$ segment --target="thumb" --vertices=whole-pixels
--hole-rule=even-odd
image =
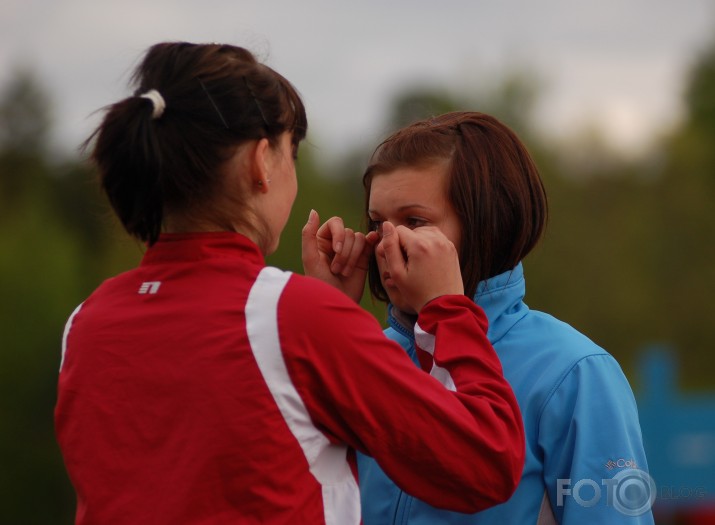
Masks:
[[[382,225],[382,246],[384,251],[384,255],[387,268],[393,280],[397,282],[401,281],[406,272],[406,262],[401,249],[399,236],[394,225],[385,220]]]
[[[302,239],[302,258],[304,269],[312,262],[316,260],[319,256],[318,251],[318,247],[317,234],[319,226],[319,214],[313,209],[311,209],[307,222],[304,226],[301,233]]]
[[[308,219],[302,230],[302,236],[304,240],[307,238],[315,238],[317,234],[319,227],[319,217],[317,212],[311,208]]]

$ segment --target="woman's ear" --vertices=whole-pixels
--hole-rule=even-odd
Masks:
[[[272,158],[270,146],[268,139],[262,138],[256,142],[250,154],[251,162],[250,174],[253,188],[258,188],[261,193],[268,192]]]

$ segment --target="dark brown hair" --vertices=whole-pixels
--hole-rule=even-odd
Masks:
[[[362,178],[366,196],[365,209],[367,215],[373,177],[389,173],[399,168],[428,166],[434,163],[447,161],[448,179],[447,197],[453,206],[462,227],[461,246],[457,247],[459,251],[465,294],[471,297],[475,294],[479,282],[513,268],[535,247],[543,232],[547,219],[547,200],[543,184],[535,164],[522,142],[509,128],[493,117],[478,112],[454,112],[417,122],[394,133],[377,147]],[[381,282],[374,255],[371,260],[368,274],[371,292],[378,300],[389,301]]]
[[[292,131],[294,149],[307,133],[307,120],[304,106],[295,88],[281,75],[260,62],[246,49],[229,45],[177,43],[158,43],[149,48],[133,75],[134,95],[108,107],[102,123],[87,141],[85,147],[95,140],[91,158],[99,169],[102,187],[125,229],[132,235],[151,244],[157,240],[166,211],[190,211],[198,205],[205,204],[220,190],[221,175],[220,168],[240,143],[266,137],[273,147],[283,132]],[[153,119],[154,102],[139,95],[155,89],[165,101],[165,111],[158,117]]]

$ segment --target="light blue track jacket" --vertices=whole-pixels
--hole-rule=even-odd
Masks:
[[[501,360],[505,376],[514,390],[522,412],[526,434],[526,462],[519,486],[510,501],[479,513],[470,515],[436,509],[404,493],[389,480],[372,458],[359,454],[358,463],[364,525],[465,525],[544,525],[556,523],[567,525],[585,525],[654,524],[650,506],[657,490],[648,475],[636,405],[631,389],[619,365],[611,355],[573,328],[549,315],[529,309],[524,302],[525,284],[522,265],[518,264],[514,269],[480,283],[474,299],[485,311],[489,320],[488,336]],[[402,325],[390,312],[387,337],[398,341],[418,365],[412,328]]]

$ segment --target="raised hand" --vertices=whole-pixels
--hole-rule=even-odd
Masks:
[[[384,258],[388,270],[390,283],[397,287],[408,304],[417,312],[428,302],[439,296],[453,294],[464,295],[464,290],[457,250],[451,241],[435,227],[425,226],[412,230],[404,226],[395,226],[386,221],[382,223],[382,240],[376,250],[376,256]]]
[[[311,210],[308,221],[302,231],[302,259],[305,275],[315,277],[338,288],[358,303],[363,294],[369,259],[378,240],[378,236],[374,231],[366,235],[345,227],[341,217],[333,217],[321,226],[319,216],[315,210]]]

